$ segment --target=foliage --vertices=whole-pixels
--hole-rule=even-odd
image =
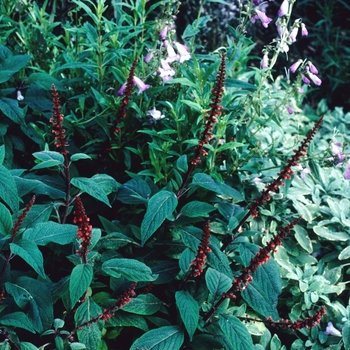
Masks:
[[[314,64],[305,56],[290,67],[287,79],[274,73],[274,67],[282,55],[296,45],[293,30],[303,28],[301,20],[291,21],[294,1],[289,1],[286,12],[282,3],[276,23],[281,33],[263,47],[260,68],[247,66],[255,43],[248,34],[253,26],[262,30],[271,20],[262,14],[263,4],[255,0],[240,8],[237,28],[228,27],[227,46],[210,52],[198,44],[200,34],[209,19],[199,12],[196,21],[187,26],[182,37],[188,47],[175,40],[174,17],[180,8],[176,1],[147,3],[143,0],[120,2],[77,0],[61,4],[24,0],[20,2],[10,0],[0,5],[1,26],[0,67],[0,244],[2,260],[0,274],[0,325],[3,349],[195,349],[340,349],[349,347],[350,312],[348,280],[350,255],[349,240],[350,163],[347,159],[349,114],[340,107],[331,112],[323,99],[316,110],[302,104],[306,92],[322,83]]]

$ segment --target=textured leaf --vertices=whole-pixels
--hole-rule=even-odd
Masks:
[[[12,312],[14,313],[7,314],[1,317],[0,320],[0,326],[5,326],[16,327],[24,329],[33,333],[35,333],[35,330],[32,325],[26,314],[22,312]]]
[[[208,253],[207,260],[208,265],[209,265],[216,270],[224,274],[230,278],[232,278],[232,271],[230,267],[230,264],[226,255],[220,249],[220,248],[215,245],[209,244],[211,245],[209,245],[212,250],[212,251]]]
[[[33,241],[25,239],[21,239],[15,243],[10,243],[10,249],[12,253],[20,257],[38,273],[43,279],[47,278],[44,270],[43,263],[43,257],[41,252],[37,246]]]
[[[123,203],[128,204],[143,204],[147,202],[151,194],[151,190],[147,183],[143,180],[139,179],[132,179],[121,186],[118,192],[117,199]]]
[[[232,284],[232,280],[224,274],[211,268],[208,268],[208,269],[205,276],[206,284],[209,291],[212,295],[214,301],[221,297],[221,294],[228,291]]]
[[[135,298],[132,298],[129,303],[128,303],[124,306],[123,307],[123,311],[129,312],[134,314],[143,315],[152,315],[158,311],[163,305],[163,302],[154,296],[154,295],[150,293],[148,294],[143,294],[139,295]]]
[[[312,215],[308,208],[303,204],[300,202],[296,200],[294,200],[293,203],[293,205],[298,212],[301,217],[306,221],[310,223],[312,222]]]
[[[137,350],[141,348],[145,348],[148,350],[165,350],[163,349],[179,350],[183,344],[184,338],[184,334],[180,327],[176,326],[165,326],[149,331],[136,340],[131,346],[130,350]]]
[[[302,248],[311,254],[313,251],[313,249],[311,241],[308,235],[306,230],[302,227],[298,225],[297,224],[294,228],[295,232],[295,237],[298,242]]]
[[[137,315],[124,312],[120,309],[109,321],[110,324],[115,327],[135,327],[140,329],[146,332],[149,330],[147,323],[144,317]]]
[[[6,236],[11,230],[13,225],[12,218],[10,211],[6,208],[6,206],[1,203],[0,204],[0,234],[4,236]]]
[[[29,76],[28,81],[29,84],[34,84],[42,88],[47,91],[51,91],[52,85],[53,83],[58,91],[63,91],[65,87],[64,86],[60,81],[56,79],[51,75],[47,73],[43,72],[36,72],[38,73],[33,73]]]
[[[93,322],[91,325],[82,327],[82,329],[77,331],[78,338],[81,343],[85,344],[87,349],[95,350],[100,348],[102,334],[97,322]],[[93,318],[101,315],[102,311],[100,307],[90,298],[86,298],[88,299],[78,307],[75,313],[74,318],[76,327],[84,323],[89,321]]]
[[[269,261],[259,266],[256,272],[252,274],[253,279],[242,293],[242,296],[247,303],[256,311],[265,317],[271,316],[274,319],[279,319],[277,308],[278,297],[282,289],[282,284],[279,270],[275,261],[271,259]],[[259,246],[247,243],[240,245],[240,255],[245,266],[249,265],[251,259],[259,249]]]
[[[103,248],[112,250],[116,250],[119,248],[131,243],[139,246],[139,244],[137,243],[131,238],[121,233],[117,232],[112,232],[107,235],[101,238],[99,241]]]
[[[86,291],[90,285],[92,281],[93,275],[93,270],[91,265],[85,264],[80,264],[75,266],[72,271],[70,277],[69,289],[70,295],[71,307],[73,308],[76,303],[79,299]]]
[[[32,343],[26,342],[21,342],[20,345],[20,349],[23,350],[39,350],[39,348],[38,348],[34,345]]]
[[[74,242],[76,238],[77,230],[77,226],[68,224],[61,224],[54,222],[48,221],[50,222],[40,223],[36,225],[32,228],[26,230],[23,235],[23,238],[30,240],[38,245],[44,246],[51,242],[63,245]]]
[[[13,99],[2,97],[0,99],[0,111],[7,117],[17,124],[21,125],[25,125],[24,118],[24,113],[22,109],[18,106],[18,101]]]
[[[110,207],[111,207],[107,196],[104,191],[102,186],[101,186],[92,179],[87,178],[83,177],[76,177],[71,180],[72,185],[78,188],[82,191],[85,192],[96,199],[104,203]]]
[[[314,226],[313,229],[316,234],[321,237],[331,241],[346,241],[350,239],[350,237],[346,232],[338,231],[332,231],[326,227],[320,226]]]
[[[347,247],[341,251],[338,257],[339,260],[345,260],[349,258],[350,258],[350,246]]]
[[[19,208],[19,202],[16,184],[10,172],[2,165],[0,165],[0,198],[9,206],[13,213],[17,213],[17,212]]]
[[[191,294],[185,291],[179,291],[175,293],[176,304],[178,309],[182,320],[189,335],[190,340],[192,340],[195,331],[197,327],[199,316],[199,306],[197,301],[193,298]]]
[[[232,350],[250,350],[254,349],[254,347],[251,336],[245,326],[240,320],[233,316],[228,315],[224,317],[222,315],[219,319],[219,325],[224,334],[227,338]]]
[[[142,247],[145,243],[160,226],[164,221],[167,217],[171,215],[176,207],[178,202],[176,196],[171,192],[163,190],[157,193],[149,200],[147,210],[141,225],[141,241]]]
[[[10,79],[12,75],[18,72],[28,63],[32,56],[28,55],[15,55],[13,56],[10,50],[6,51],[6,54],[3,45],[1,45],[0,64],[0,83],[4,83]],[[5,53],[5,54],[4,56],[3,53]]]
[[[194,175],[194,177],[191,186],[198,186],[214,192],[218,194],[226,197],[233,198],[234,202],[238,202],[243,200],[244,199],[242,195],[236,190],[225,184],[215,180],[210,176],[206,174],[200,173],[198,173]]]
[[[189,217],[207,217],[209,213],[217,209],[213,206],[207,203],[198,201],[192,201],[183,206],[180,212],[184,215],[185,215]]]
[[[114,178],[106,174],[95,174],[91,179],[102,188],[105,194],[108,195],[113,192],[117,192],[119,187],[121,186]]]
[[[48,168],[58,166],[62,164],[57,160],[48,160],[40,163],[31,168],[31,170],[35,170]]]
[[[186,173],[188,169],[188,166],[187,155],[181,155],[177,160],[176,165],[178,170],[183,173]]]
[[[37,152],[33,153],[33,156],[38,159],[44,162],[45,161],[53,160],[57,161],[61,164],[65,163],[64,162],[64,156],[58,152],[54,151],[40,151],[42,152]]]
[[[115,259],[108,260],[102,264],[102,270],[109,275],[118,278],[122,276],[128,280],[133,282],[144,281],[154,281],[157,277],[157,275],[154,275],[149,267],[143,263],[137,260],[133,259],[116,258]]]
[[[84,159],[88,159],[91,160],[91,157],[84,153],[77,153],[73,155],[70,158],[70,159],[72,162]]]
[[[213,350],[213,349],[217,350],[222,349],[222,345],[216,337],[215,335],[205,334],[198,334],[200,335],[195,335],[191,343],[189,344],[191,349],[196,350]]]
[[[350,349],[350,321],[348,320],[347,320],[344,325],[342,331],[342,335],[344,344],[344,348],[346,349]]]
[[[18,278],[14,284],[7,282],[5,285],[7,292],[13,296],[16,303],[20,308],[28,307],[28,311],[27,315],[35,330],[40,333],[52,326],[53,318],[53,305],[50,290],[47,288],[46,283],[24,276]]]

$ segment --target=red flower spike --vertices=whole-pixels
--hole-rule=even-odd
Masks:
[[[22,225],[23,221],[34,204],[36,198],[34,194],[31,200],[26,206],[23,211],[19,216],[13,227],[12,232],[12,236],[11,241],[12,243],[14,239],[16,234],[19,230],[20,226]]]
[[[65,140],[65,130],[63,127],[64,116],[61,112],[61,108],[60,101],[57,91],[54,84],[52,84],[53,107],[53,117],[49,119],[52,124],[52,132],[55,136],[55,146],[60,149],[60,153],[65,156],[69,153],[65,147],[69,145],[68,144]]]
[[[203,271],[203,267],[205,263],[207,256],[207,252],[209,252],[212,250],[209,248],[210,228],[210,222],[211,221],[207,220],[204,225],[202,238],[200,244],[198,248],[196,257],[191,263],[191,271],[189,277],[190,278],[194,278],[200,275]]]
[[[120,133],[122,129],[118,126],[122,120],[126,117],[126,113],[130,97],[132,93],[133,84],[133,80],[135,75],[135,71],[137,62],[137,59],[135,59],[131,67],[124,92],[125,97],[123,98],[115,119],[113,124],[112,133]]]
[[[79,196],[75,200],[74,216],[73,223],[78,225],[77,236],[81,241],[77,254],[82,258],[85,264],[87,263],[87,258],[88,248],[91,243],[92,231],[92,227],[89,223],[90,219],[87,216],[82,202]]]

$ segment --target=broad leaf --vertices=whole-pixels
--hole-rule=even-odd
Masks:
[[[145,348],[149,350],[165,350],[163,349],[179,350],[184,342],[184,334],[181,328],[177,326],[165,326],[149,331],[143,335],[134,342],[130,348],[130,350],[137,350],[141,348]]]
[[[33,241],[26,239],[22,239],[14,243],[10,243],[10,249],[13,254],[19,256],[39,274],[43,279],[47,278],[44,270],[43,263],[43,257],[41,252],[37,246]]]
[[[142,247],[145,243],[161,225],[167,217],[168,217],[172,214],[176,207],[178,202],[176,196],[171,192],[163,190],[157,193],[149,200],[147,210],[141,225],[141,241]]]
[[[8,170],[2,165],[0,165],[0,199],[1,199],[9,206],[13,213],[17,213],[17,212],[19,208],[19,201],[16,184],[12,176]]]
[[[84,153],[77,153],[73,155],[70,158],[70,159],[72,162],[84,159],[88,159],[91,160],[91,157]]]
[[[119,310],[109,321],[110,324],[115,327],[133,327],[138,328],[146,332],[149,330],[147,323],[144,317],[137,315],[124,312],[122,311],[124,310]]]
[[[33,153],[33,156],[38,159],[42,161],[42,162],[47,161],[54,160],[62,164],[64,163],[64,156],[58,152],[54,151],[40,151],[42,152],[37,152]]]
[[[222,294],[223,293],[227,291],[228,291],[232,284],[232,280],[224,274],[218,271],[211,268],[208,268],[205,277],[207,287],[212,296],[213,300],[213,302],[220,298]]]
[[[133,259],[116,258],[116,259],[107,260],[102,266],[102,270],[109,275],[118,278],[122,276],[126,278],[127,280],[132,281],[154,281],[157,277],[157,275],[154,275],[149,267],[143,263],[137,260]]]
[[[71,307],[73,308],[76,303],[79,299],[86,291],[90,285],[92,281],[93,275],[93,270],[91,265],[85,264],[80,264],[75,266],[72,271],[70,277],[69,289],[70,295]]]
[[[0,204],[0,234],[4,236],[6,236],[11,230],[13,225],[12,218],[10,211],[6,208],[6,206],[1,203]]]
[[[298,242],[302,248],[311,254],[313,251],[312,243],[308,235],[306,230],[302,227],[298,225],[297,224],[294,228],[295,233],[295,237]]]
[[[339,231],[331,231],[329,228],[321,226],[314,226],[313,229],[316,234],[320,237],[324,238],[331,241],[346,241],[350,239],[350,235],[345,232]]]
[[[24,126],[25,126],[24,117],[24,113],[22,109],[18,106],[18,101],[13,99],[2,97],[0,99],[0,111],[6,116],[10,119],[17,124]]]
[[[192,201],[183,206],[185,207],[183,207],[180,211],[183,215],[185,215],[189,217],[207,217],[209,213],[217,209],[213,206],[207,203],[198,201]]]
[[[32,228],[26,230],[23,235],[23,238],[27,239],[32,241],[38,245],[44,246],[51,242],[63,245],[74,242],[76,238],[77,230],[77,226],[68,224],[61,224],[54,222],[48,221],[50,222],[40,223],[36,225]]]
[[[12,312],[14,313],[7,314],[1,317],[0,320],[0,326],[5,326],[16,327],[24,329],[33,333],[35,333],[35,330],[32,325],[26,314],[22,312]]]
[[[96,199],[104,203],[110,207],[111,207],[107,196],[104,191],[103,187],[101,186],[96,182],[92,179],[87,178],[83,177],[76,177],[71,180],[72,185],[78,188],[82,191],[85,192]]]
[[[128,204],[143,204],[147,202],[151,194],[151,190],[147,183],[143,180],[139,179],[132,179],[121,186],[118,192],[117,199],[123,203]]]
[[[119,187],[121,186],[114,178],[106,174],[96,174],[90,179],[92,180],[101,187],[106,195],[109,195],[110,193],[117,192]]]
[[[228,340],[228,343],[231,345],[230,350],[250,350],[254,349],[254,347],[251,336],[248,331],[244,324],[238,319],[233,316],[229,315],[224,317],[220,315],[219,321],[219,325],[224,334]]]
[[[150,294],[141,294],[139,295],[135,298],[131,298],[130,302],[123,306],[123,311],[129,312],[134,314],[143,315],[152,315],[158,311],[164,304],[164,303],[153,295],[154,294],[148,293]]]
[[[199,316],[199,306],[197,301],[193,298],[191,294],[185,291],[178,291],[175,295],[176,304],[180,314],[182,320],[189,335],[190,340],[192,340],[195,331],[197,327]]]

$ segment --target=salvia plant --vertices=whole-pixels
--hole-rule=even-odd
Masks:
[[[274,68],[279,57],[288,58],[288,50],[311,31],[300,18],[292,17],[296,0],[270,1],[250,0],[233,5],[220,0],[235,16],[236,27],[228,25],[224,45],[208,53],[201,44],[201,31],[211,19],[201,1],[197,18],[180,35],[177,20],[181,3],[175,0],[148,3],[144,0],[112,1],[73,0],[69,2],[9,1],[0,4],[1,31],[0,62],[0,249],[0,349],[184,349],[203,350],[226,349],[350,349],[350,317],[349,290],[350,166],[347,130],[350,118],[341,108],[329,112],[325,101],[320,101],[317,111],[302,103],[304,96],[322,84],[322,70],[306,57],[288,63],[285,76],[276,75]],[[252,27],[261,31],[271,26],[276,30],[275,39],[265,44],[258,60],[249,55],[255,44],[250,34]]]

